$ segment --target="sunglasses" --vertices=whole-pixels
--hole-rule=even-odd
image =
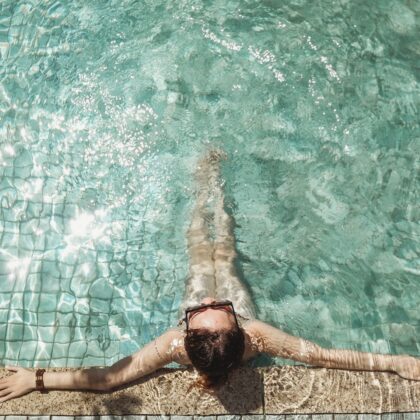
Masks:
[[[189,322],[191,318],[194,314],[202,312],[209,308],[216,309],[224,309],[233,314],[235,319],[235,323],[239,329],[239,326],[235,311],[232,302],[228,300],[222,300],[224,301],[219,301],[208,304],[203,304],[192,306],[187,308],[185,312],[185,320],[187,333],[189,328]]]

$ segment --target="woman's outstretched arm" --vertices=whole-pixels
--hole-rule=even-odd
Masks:
[[[247,328],[259,351],[274,356],[281,357],[298,361],[315,366],[330,368],[353,370],[380,371],[389,371],[394,372],[407,379],[416,380],[420,380],[420,359],[406,355],[388,355],[340,349],[329,349],[323,348],[314,343],[304,339],[290,335],[270,325],[260,321],[252,321]]]
[[[122,384],[131,382],[160,368],[173,361],[174,355],[172,350],[174,346],[174,340],[179,340],[181,332],[175,330],[169,330],[134,354],[122,359],[110,367],[98,368],[90,368],[73,371],[59,372],[44,372],[44,385],[46,389],[65,390],[91,390],[108,391]],[[0,403],[21,396],[35,390],[35,371],[17,367],[8,367],[9,370],[15,372],[13,375],[0,379]]]

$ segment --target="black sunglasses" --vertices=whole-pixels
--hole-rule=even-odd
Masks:
[[[217,309],[217,308],[229,306],[231,308],[231,312],[234,316],[236,325],[239,329],[239,326],[235,311],[232,302],[228,300],[223,300],[225,301],[219,301],[208,304],[203,304],[192,306],[187,308],[185,312],[185,317],[186,329],[188,333],[189,325],[189,319],[191,315],[192,314],[196,312],[200,312],[208,308],[212,308]]]

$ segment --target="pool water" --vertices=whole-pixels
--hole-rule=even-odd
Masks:
[[[292,334],[303,336],[323,346],[420,356],[420,298],[419,117],[420,91],[418,65],[420,57],[419,3],[414,1],[284,0],[199,1],[3,0],[0,5],[0,362],[28,366],[80,366],[112,364],[175,324],[189,266],[185,236],[194,200],[194,171],[197,160],[211,147],[223,148],[229,157],[223,164],[227,210],[235,216],[240,271],[258,307],[258,317]]]

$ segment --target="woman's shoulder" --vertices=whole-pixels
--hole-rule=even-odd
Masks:
[[[245,334],[245,347],[244,360],[247,360],[257,355],[263,351],[264,347],[264,343],[262,337],[260,333],[261,324],[262,322],[256,319],[250,319],[245,322],[241,325]]]
[[[191,363],[185,349],[184,341],[185,335],[185,331],[182,326],[178,325],[178,326],[170,328],[168,331],[171,335],[170,349],[168,350],[171,352],[172,356],[174,362],[184,365],[190,365]]]
[[[240,327],[250,335],[253,335],[258,334],[259,326],[262,322],[254,318],[247,318],[240,316],[242,317],[238,318]]]

